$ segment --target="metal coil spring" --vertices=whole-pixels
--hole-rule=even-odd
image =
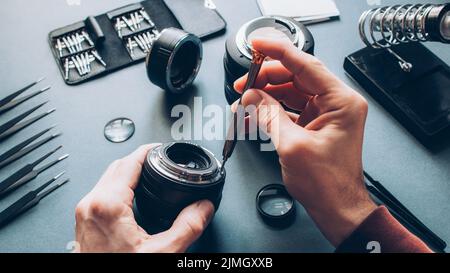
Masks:
[[[359,22],[359,33],[362,40],[366,45],[375,48],[387,48],[402,43],[421,41],[427,41],[429,37],[425,27],[426,19],[431,10],[438,5],[428,4],[408,4],[404,5],[397,5],[377,8],[364,12],[361,16]],[[380,33],[379,37],[376,37],[376,33]],[[368,25],[368,35],[366,31]]]

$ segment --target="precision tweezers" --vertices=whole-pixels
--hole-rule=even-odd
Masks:
[[[51,88],[50,86],[49,86],[34,92],[30,94],[9,102],[1,106],[0,107],[0,114],[2,114],[14,108],[23,103],[36,96],[45,92]]]
[[[18,122],[25,118],[27,116],[40,107],[46,103],[43,103],[21,115],[4,124],[0,126],[0,141],[1,141],[18,132],[48,115],[54,112],[56,109],[54,108],[44,113],[38,115],[34,117],[19,123]]]
[[[366,186],[369,192],[386,205],[389,209],[392,212],[402,219],[409,225],[418,232],[418,236],[427,241],[431,243],[439,250],[444,250],[447,246],[446,242],[437,235],[432,231],[422,222],[407,208],[391,193],[378,181],[373,178],[364,170],[364,175],[370,184],[366,182]]]
[[[30,144],[43,135],[55,127],[53,126],[40,132],[15,146],[1,155],[0,156],[0,169],[19,159],[24,156],[38,148],[48,142],[61,135],[60,133],[54,134],[47,137],[31,145]]]
[[[32,163],[28,164],[1,182],[0,183],[0,197],[10,192],[32,180],[38,176],[42,172],[55,165],[70,156],[67,154],[39,168],[35,169],[40,163],[60,149],[63,146],[60,146],[48,153]]]
[[[238,111],[233,113],[233,121],[230,125],[227,132],[227,136],[224,145],[222,155],[223,157],[221,171],[223,171],[227,161],[231,156],[234,151],[235,147],[237,143],[238,125]],[[252,58],[246,84],[243,90],[243,92],[238,102],[240,106],[242,103],[242,97],[246,91],[252,88],[255,84],[263,63],[266,57],[265,55],[257,51],[252,50]]]
[[[15,92],[13,94],[9,95],[1,100],[0,101],[0,107],[2,107],[13,100],[14,99],[21,94],[27,90],[40,82],[46,78],[41,78],[36,81]]]
[[[0,213],[0,227],[1,227],[8,223],[27,210],[35,206],[45,197],[69,181],[69,178],[60,183],[53,186],[45,191],[44,190],[65,173],[62,172],[35,190],[29,192],[22,197]]]

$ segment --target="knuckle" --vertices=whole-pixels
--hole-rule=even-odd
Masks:
[[[84,219],[85,218],[88,211],[86,203],[83,198],[77,205],[75,209],[75,215],[76,221],[80,221]]]
[[[363,97],[359,95],[359,99],[356,101],[358,101],[357,104],[358,110],[362,113],[367,114],[368,110],[368,104],[367,100]]]
[[[191,221],[187,222],[187,226],[189,230],[193,237],[197,237],[201,235],[203,232],[205,228],[206,224],[206,220],[204,217],[200,217],[198,218],[194,220],[196,221]]]
[[[316,57],[311,55],[309,56],[312,56],[308,59],[307,64],[308,66],[313,67],[324,67],[324,66],[323,62]]]
[[[358,93],[357,94],[354,90],[351,95],[349,95],[348,101],[351,102],[351,106],[352,111],[351,111],[355,117],[366,117],[368,112],[368,103],[366,99]]]
[[[110,206],[105,202],[101,199],[96,199],[91,201],[88,208],[89,214],[96,218],[108,218],[111,214]]]
[[[305,145],[304,146],[303,140],[299,139],[294,139],[294,140],[287,142],[286,142],[279,147],[278,153],[281,159],[285,162],[296,162],[299,155],[300,154],[301,154],[303,150]]]

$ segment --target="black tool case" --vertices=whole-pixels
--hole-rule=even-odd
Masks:
[[[400,67],[396,58],[383,49],[375,49],[367,47],[352,54],[345,59],[344,67],[349,76],[356,80],[362,87],[386,109],[425,146],[432,149],[438,148],[448,140],[450,135],[450,67],[419,42],[397,45],[391,48],[396,53],[414,66],[410,72],[404,72]]]
[[[206,5],[204,0],[148,0],[125,6],[97,16],[89,16],[85,20],[55,30],[49,33],[49,43],[55,59],[66,83],[70,85],[76,85],[107,74],[144,60],[147,54],[148,47],[162,30],[172,27],[183,29],[198,36],[203,40],[225,31],[226,23],[214,7]]]

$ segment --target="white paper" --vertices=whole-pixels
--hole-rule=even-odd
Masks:
[[[294,18],[301,21],[315,20],[339,16],[339,11],[334,1],[332,0],[258,0],[258,4],[260,8],[263,15],[279,15]]]

